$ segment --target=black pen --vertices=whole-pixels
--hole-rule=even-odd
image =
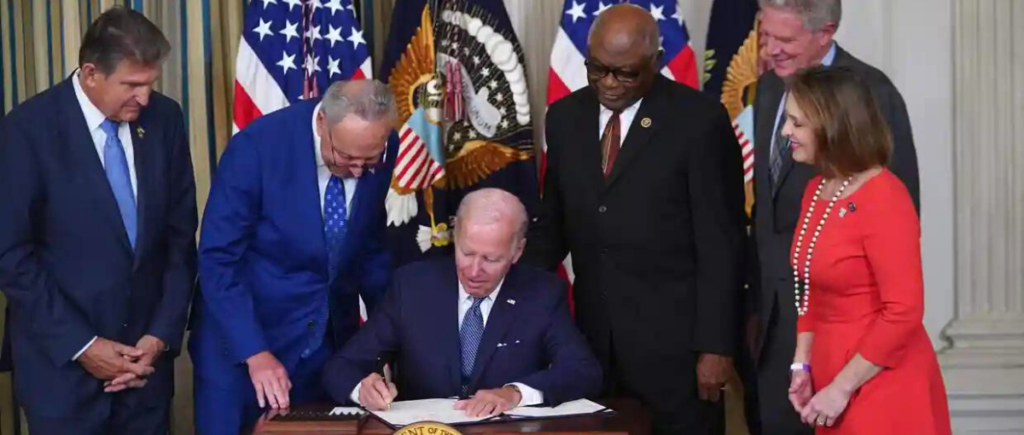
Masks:
[[[388,388],[388,383],[385,372],[385,367],[387,363],[386,359],[378,354],[376,367],[375,372],[380,375],[385,384],[386,389],[390,392],[390,388]],[[389,402],[387,405],[389,411],[391,407]]]

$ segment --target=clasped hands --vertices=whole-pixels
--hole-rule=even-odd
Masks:
[[[803,370],[797,370],[792,373],[789,398],[797,413],[799,413],[803,422],[811,426],[822,426],[833,427],[848,404],[853,391],[842,388],[835,383],[830,384],[816,393],[814,392],[810,374]]]
[[[131,388],[140,388],[146,385],[148,376],[154,372],[154,364],[165,349],[165,342],[151,335],[144,335],[134,347],[99,337],[81,354],[77,360],[89,373],[98,379],[104,380],[104,391],[108,393],[115,393]]]
[[[517,407],[522,399],[521,393],[511,386],[486,390],[478,390],[472,398],[456,401],[454,409],[464,411],[468,417],[485,417],[499,414]],[[379,373],[372,373],[361,381],[359,392],[359,403],[364,407],[373,411],[381,411],[387,409],[397,396],[398,392],[395,384],[386,380]]]

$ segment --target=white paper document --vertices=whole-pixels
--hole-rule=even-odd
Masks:
[[[573,415],[592,414],[601,411],[607,410],[607,408],[601,405],[586,399],[581,399],[573,401],[566,402],[556,407],[518,407],[504,413],[512,417],[532,417],[536,418],[569,416]]]
[[[424,399],[422,400],[400,401],[392,403],[389,410],[379,411],[374,411],[373,414],[390,425],[396,427],[404,426],[423,421],[430,421],[448,424],[454,424],[476,422],[487,419],[491,417],[468,417],[465,411],[453,409],[457,399]]]

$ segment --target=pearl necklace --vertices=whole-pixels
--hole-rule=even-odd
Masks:
[[[803,292],[801,292],[801,282],[799,272],[799,258],[804,236],[808,230],[808,226],[818,200],[826,183],[824,177],[817,188],[802,224],[796,243],[792,262],[795,290],[795,304],[799,317],[807,313],[809,305],[811,260],[814,248],[827,218],[834,206],[854,177],[848,177],[830,201],[817,226],[807,248],[807,254],[803,271]]]

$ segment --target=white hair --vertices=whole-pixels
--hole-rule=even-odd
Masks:
[[[456,225],[461,226],[470,222],[481,224],[491,224],[510,219],[516,224],[513,242],[513,247],[526,237],[529,221],[527,211],[521,201],[514,195],[504,190],[496,188],[484,188],[475,191],[464,197],[459,206],[456,216]]]
[[[394,97],[388,86],[376,80],[362,79],[363,80],[341,81],[335,82],[327,89],[322,100],[320,110],[324,115],[328,126],[333,126],[350,114],[354,114],[367,121],[386,121],[390,124],[394,123],[397,116],[397,111]]]
[[[842,14],[841,0],[759,0],[759,5],[762,9],[768,7],[782,9],[793,12],[801,17],[805,29],[812,32],[818,31],[822,29],[831,22],[838,29],[841,20]]]

